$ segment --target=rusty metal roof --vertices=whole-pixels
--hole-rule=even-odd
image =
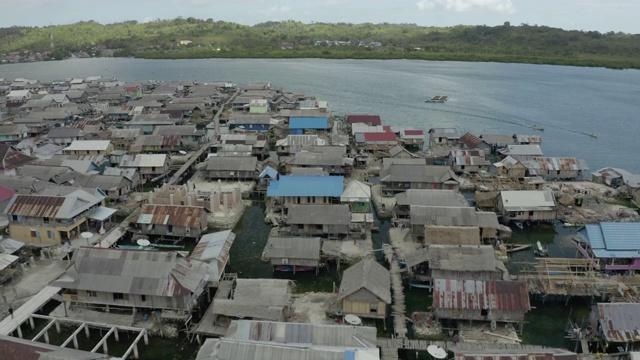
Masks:
[[[145,224],[168,225],[195,228],[201,228],[201,220],[205,211],[203,207],[185,206],[157,205],[151,205],[147,204],[142,207],[140,216],[137,222]]]
[[[33,217],[46,217],[51,218],[55,217],[58,212],[61,208],[64,202],[65,198],[61,196],[51,196],[29,195],[15,195],[15,201],[13,201],[5,212],[10,215],[26,216]]]
[[[522,161],[523,164],[528,168],[530,172],[537,174],[537,171],[579,171],[589,169],[585,161],[581,159],[564,157],[536,157],[535,159]]]
[[[459,141],[469,148],[471,149],[475,148],[481,144],[484,140],[468,132],[466,133],[460,137]]]
[[[434,279],[434,287],[433,306],[437,309],[475,309],[480,310],[485,309],[503,311],[529,311],[530,307],[529,298],[526,283],[522,282],[506,281],[492,281],[470,280],[448,279]]]
[[[640,342],[640,303],[599,303],[597,306],[597,312],[598,320],[602,327],[602,332],[607,342],[617,342],[621,343],[630,342]]]

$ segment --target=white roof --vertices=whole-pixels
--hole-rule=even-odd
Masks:
[[[547,190],[545,191],[531,190],[527,191],[501,191],[502,206],[508,211],[540,210],[552,210],[556,206],[552,191]]]
[[[137,154],[133,160],[130,155],[125,155],[122,160],[120,164],[121,167],[139,167],[143,168],[148,167],[163,167],[167,158],[167,154]]]
[[[507,150],[502,153],[514,156],[527,156],[525,155],[541,156],[543,153],[540,145],[536,144],[531,144],[527,145],[508,145]]]
[[[364,183],[357,180],[355,180],[348,183],[346,187],[341,196],[341,202],[353,202],[355,201],[360,202],[366,202],[370,201],[371,197],[371,191],[370,186]]]
[[[68,147],[63,150],[70,151],[84,150],[97,151],[103,151],[107,150],[110,144],[110,140],[74,140]]]
[[[0,253],[0,271],[3,270],[8,267],[16,261],[17,261],[19,257],[9,254]]]

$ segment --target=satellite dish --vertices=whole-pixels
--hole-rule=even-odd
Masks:
[[[135,242],[139,245],[142,246],[148,246],[150,245],[150,241],[147,239],[139,239]]]
[[[187,152],[183,150],[179,150],[179,153],[183,155],[186,155],[187,153]]]
[[[93,237],[93,233],[89,232],[83,232],[79,235],[83,238],[86,239],[91,239],[89,238]]]
[[[437,359],[445,359],[447,356],[447,351],[441,347],[439,346],[433,345],[429,345],[427,348],[427,352],[432,356]]]
[[[350,324],[353,325],[359,325],[363,322],[362,321],[358,316],[352,314],[349,314],[345,315],[345,321]]]

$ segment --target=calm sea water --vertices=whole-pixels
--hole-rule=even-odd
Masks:
[[[432,127],[454,127],[477,134],[488,133],[512,134],[538,132],[528,127],[535,124],[543,128],[543,150],[547,156],[574,156],[584,158],[593,170],[606,166],[622,167],[634,172],[640,172],[640,162],[636,158],[640,148],[637,136],[640,132],[638,96],[640,92],[640,71],[518,64],[415,61],[401,60],[241,59],[168,60],[115,59],[76,59],[58,62],[0,65],[0,78],[12,79],[22,77],[33,79],[54,80],[68,77],[113,76],[125,81],[147,79],[166,80],[231,81],[239,84],[266,81],[290,91],[303,91],[329,103],[330,108],[337,113],[369,113],[382,115],[384,124],[410,126],[427,130]],[[423,100],[437,94],[450,95],[451,99],[445,104],[426,104]],[[596,134],[597,138],[591,138],[587,134]]]

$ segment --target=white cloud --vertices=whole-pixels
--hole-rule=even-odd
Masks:
[[[291,7],[287,6],[282,6],[278,5],[270,8],[262,12],[263,14],[270,15],[274,15],[287,13],[291,11]]]
[[[422,0],[417,3],[418,10],[427,11],[438,9],[444,9],[450,11],[462,12],[477,9],[485,9],[496,12],[512,13],[516,10],[511,0]]]

